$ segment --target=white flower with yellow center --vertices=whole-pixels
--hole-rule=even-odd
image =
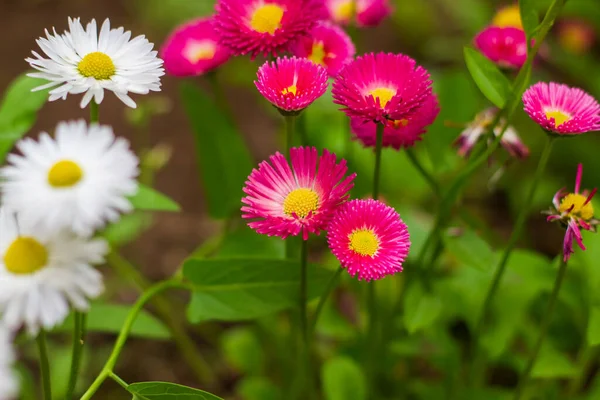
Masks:
[[[130,40],[131,32],[121,27],[111,30],[109,19],[105,20],[98,35],[96,22],[94,18],[84,29],[79,19],[69,19],[69,30],[60,35],[54,29],[51,35],[46,29],[46,38],[39,38],[36,42],[48,59],[32,50],[34,57],[25,59],[37,72],[28,76],[44,79],[51,82],[33,90],[38,90],[58,86],[50,91],[49,100],[66,99],[67,95],[85,93],[81,102],[82,109],[93,99],[100,105],[104,97],[104,89],[113,91],[118,98],[129,107],[136,108],[136,104],[127,93],[146,94],[152,91],[160,91],[160,77],[164,75],[163,62],[157,55],[157,51],[153,51],[153,45],[142,35]]]
[[[65,230],[50,232],[41,231],[26,223],[5,208],[0,208],[0,312],[3,316],[4,323],[11,329],[19,329],[24,324],[32,335],[36,335],[40,328],[49,329],[63,322],[68,314],[71,304],[76,310],[86,311],[89,305],[88,299],[97,297],[103,290],[102,275],[90,265],[102,263],[108,247],[105,241],[97,239],[85,239]]]
[[[55,140],[43,132],[37,142],[30,138],[23,139],[16,144],[22,155],[10,154],[7,159],[9,164],[0,170],[0,188],[3,195],[3,205],[12,212],[19,213],[19,220],[40,230],[53,232],[65,228],[83,236],[91,236],[95,230],[104,226],[107,221],[114,222],[119,219],[120,213],[131,211],[132,207],[127,197],[137,192],[138,159],[130,150],[128,141],[122,138],[115,138],[111,127],[93,124],[88,127],[84,120],[58,123]]]
[[[14,362],[15,358],[13,346],[13,335],[7,327],[0,323],[0,400],[15,400],[18,393],[19,381],[14,371],[12,366]]]

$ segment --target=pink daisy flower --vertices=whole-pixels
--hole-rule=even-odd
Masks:
[[[525,31],[514,27],[505,27],[491,26],[486,28],[475,37],[474,41],[476,46],[484,56],[500,66],[506,68],[521,68],[527,59],[527,41]]]
[[[306,36],[318,21],[326,17],[326,11],[323,4],[323,0],[219,0],[216,6],[215,27],[222,44],[228,47],[236,55],[250,54],[253,59],[260,54],[266,56],[271,54],[276,56],[279,52],[286,50],[292,42],[302,36]]]
[[[559,221],[562,225],[566,227],[566,232],[563,245],[564,260],[567,261],[573,253],[573,240],[577,243],[582,250],[586,249],[582,241],[582,237],[580,229],[596,232],[596,226],[600,221],[594,218],[594,210],[591,201],[597,190],[595,187],[592,191],[585,190],[580,194],[580,188],[582,173],[582,166],[580,163],[578,166],[574,193],[567,193],[563,187],[556,193],[553,199],[553,208],[546,212],[548,221]]]
[[[307,59],[294,57],[290,58],[282,57],[271,63],[267,62],[259,68],[255,84],[259,92],[278,109],[286,113],[296,113],[304,109],[326,92],[328,84],[328,76],[325,68]]]
[[[342,110],[349,116],[377,122],[385,123],[387,119],[396,120],[406,119],[416,112],[432,94],[431,80],[427,71],[416,63],[412,58],[402,54],[380,53],[376,54],[371,53],[358,57],[344,67],[335,80],[332,91],[334,103],[344,106]]]
[[[201,75],[218,67],[228,61],[231,54],[227,48],[219,44],[219,36],[215,33],[212,18],[200,18],[184,24],[176,28],[169,36],[161,48],[161,57],[164,61],[164,65],[167,73],[172,75],[181,77]]]
[[[358,26],[367,27],[378,26],[385,18],[391,14],[392,10],[389,0],[324,0],[326,5],[330,20],[336,23],[345,25],[351,23],[355,17]]]
[[[377,280],[389,275],[402,271],[402,264],[407,256],[410,248],[410,241],[407,227],[394,209],[377,200],[368,199],[366,200],[352,200],[339,207],[328,228],[327,238],[330,249],[351,276],[358,276],[359,280]]]
[[[539,82],[527,89],[523,95],[524,109],[529,116],[544,129],[559,134],[579,134],[591,131],[600,130],[600,106],[594,98],[579,88],[572,88],[563,84]]]
[[[339,27],[329,22],[323,21],[316,26],[311,32],[310,36],[301,38],[292,46],[291,51],[295,56],[307,58],[313,62],[326,68],[330,76],[336,76],[345,64],[351,61],[355,54],[355,47],[351,39],[345,31]]]
[[[388,120],[384,130],[382,143],[384,147],[391,147],[397,150],[413,146],[416,142],[421,140],[421,136],[427,131],[427,127],[434,122],[440,110],[436,95],[432,94],[425,102],[422,107],[417,110],[415,114],[407,118],[399,120]],[[376,134],[377,124],[371,121],[365,121],[360,118],[352,118],[351,123],[352,133],[367,147],[375,147],[376,143]]]
[[[338,164],[334,154],[325,150],[320,157],[315,147],[301,147],[290,149],[291,168],[285,156],[278,152],[270,158],[270,163],[266,161],[260,163],[258,169],[254,169],[246,182],[244,190],[247,196],[243,198],[242,218],[253,220],[247,224],[258,233],[285,238],[302,234],[303,239],[307,241],[309,233],[319,234],[329,223],[336,209],[347,200],[356,174],[344,177],[347,171],[346,160],[341,160]]]

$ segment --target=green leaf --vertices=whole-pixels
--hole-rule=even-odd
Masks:
[[[465,61],[468,69],[473,79],[481,91],[486,97],[490,101],[499,108],[503,108],[511,92],[511,85],[508,79],[502,73],[494,63],[483,55],[474,49],[469,47],[464,47],[464,53]]]
[[[244,400],[279,400],[285,398],[280,389],[267,379],[265,377],[253,376],[244,378],[237,386],[236,391]]]
[[[532,372],[532,378],[544,378],[548,379],[573,377],[578,374],[578,369],[569,358],[556,350],[548,347],[542,349]]]
[[[23,74],[16,78],[7,90],[0,106],[0,164],[2,163],[6,155],[10,150],[15,142],[23,137],[31,128],[35,122],[37,113],[46,102],[48,97],[48,90],[43,90],[35,92],[30,92],[33,88],[43,85],[47,81],[31,78]]]
[[[441,313],[442,309],[442,303],[440,298],[430,293],[425,293],[419,284],[412,284],[408,289],[405,299],[405,306],[404,323],[406,328],[411,335],[421,329],[427,328],[433,324]]]
[[[324,365],[321,372],[326,400],[363,400],[367,399],[367,395],[366,380],[360,367],[350,357],[339,356],[329,360]]]
[[[494,252],[486,242],[473,231],[467,229],[459,235],[454,235],[447,232],[444,239],[448,251],[456,257],[460,263],[484,271],[492,267],[495,261]]]
[[[144,382],[142,383],[135,383],[128,386],[127,390],[134,395],[134,399],[139,400],[224,400],[219,397],[204,391],[180,385],[163,382]]]
[[[138,192],[129,199],[135,209],[139,210],[156,211],[166,211],[175,212],[180,211],[180,205],[165,195],[149,187],[142,184],[139,184]]]
[[[228,234],[223,241],[218,251],[214,256],[220,258],[245,257],[279,258],[283,259],[285,255],[285,241],[278,237],[271,237],[264,235],[260,235],[251,229],[246,224],[235,231]]]
[[[95,332],[116,334],[119,333],[130,311],[130,307],[125,305],[100,303],[98,302],[92,304],[87,315],[87,327],[88,331]],[[160,321],[152,315],[145,311],[141,311],[133,325],[131,332],[131,336],[153,339],[170,339],[170,334],[168,328]],[[59,332],[70,332],[73,328],[73,314],[71,314],[62,325],[55,329]]]
[[[245,374],[260,374],[264,365],[264,353],[262,349],[261,344],[251,328],[244,327],[228,330],[221,338],[221,344],[224,355],[228,362],[241,372]]]
[[[298,298],[300,269],[297,261],[286,260],[260,259],[190,259],[185,262],[183,268],[184,276],[194,284],[194,292],[188,308],[188,319],[194,323],[209,320],[231,321],[252,319],[295,306]],[[323,291],[333,272],[309,263],[308,268],[308,291],[309,299],[319,296]]]
[[[134,212],[130,214],[123,215],[119,221],[108,226],[101,234],[111,245],[119,247],[131,242],[135,240],[140,234],[151,226],[152,222],[152,216],[145,212]]]
[[[539,19],[538,12],[536,4],[538,0],[519,0],[518,2],[519,4],[521,19],[523,26],[525,32],[528,39],[532,38],[539,24]]]
[[[252,169],[253,164],[248,150],[241,136],[233,126],[230,119],[207,94],[190,84],[182,84],[180,90],[185,109],[192,127],[196,144],[196,153],[207,200],[209,214],[215,218],[227,218],[234,212],[239,211],[241,204],[240,200],[243,194],[242,189],[245,181]]]
[[[591,308],[589,320],[587,330],[587,341],[589,346],[595,346],[600,344],[600,306],[595,306]]]

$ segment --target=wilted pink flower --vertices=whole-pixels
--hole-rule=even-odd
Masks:
[[[355,54],[355,47],[347,33],[341,28],[329,22],[323,21],[316,26],[311,32],[310,36],[304,37],[299,40],[293,45],[291,50],[294,55],[300,57],[307,58],[313,62],[326,68],[330,76],[336,76],[345,64],[351,61]]]
[[[595,187],[592,191],[585,190],[579,194],[582,174],[582,166],[580,163],[578,166],[574,193],[569,193],[563,188],[556,193],[553,199],[553,208],[546,212],[550,216],[546,217],[548,221],[559,221],[562,225],[566,227],[566,232],[563,245],[563,250],[564,260],[567,261],[573,253],[573,241],[574,239],[582,250],[586,249],[583,243],[580,229],[596,232],[596,226],[600,221],[594,218],[594,211],[591,201],[597,190]]]
[[[302,36],[306,36],[318,21],[326,17],[326,11],[322,0],[218,0],[216,7],[217,12],[214,18],[216,30],[220,37],[221,43],[229,48],[235,55],[250,54],[252,58],[260,54],[266,56],[270,54],[275,56],[279,53],[286,50],[292,42]]]
[[[259,233],[284,238],[301,234],[306,241],[310,233],[318,234],[327,227],[336,209],[347,200],[356,174],[345,177],[347,170],[346,160],[336,163],[336,155],[325,150],[320,157],[315,147],[300,147],[290,149],[291,168],[286,158],[279,152],[270,157],[270,163],[263,161],[258,168],[253,170],[246,183],[244,190],[247,196],[243,198],[242,218],[253,220],[247,224]]]
[[[339,24],[350,24],[355,17],[357,26],[369,27],[379,25],[385,18],[391,14],[392,10],[389,0],[325,0],[325,4],[329,13],[330,20]]]
[[[334,103],[344,106],[343,110],[348,116],[370,121],[385,123],[389,120],[400,120],[408,118],[417,111],[432,94],[431,81],[429,74],[423,67],[417,65],[414,59],[402,54],[380,53],[376,54],[370,53],[359,57],[344,67],[335,80],[332,91]]]
[[[559,134],[569,135],[585,133],[591,131],[600,130],[600,106],[594,98],[579,88],[572,88],[564,84],[539,82],[527,89],[523,95],[524,109],[529,116],[544,129]]]
[[[394,209],[377,200],[368,199],[366,200],[352,200],[339,207],[328,228],[327,238],[330,249],[351,276],[358,276],[359,280],[377,280],[389,275],[402,271],[402,264],[407,256],[410,248],[410,240],[407,227]]]
[[[291,57],[278,58],[274,63],[267,62],[259,68],[255,84],[260,93],[277,108],[286,112],[298,112],[305,108],[326,92],[328,83],[328,77],[325,68],[312,62],[308,59]]]
[[[413,146],[417,141],[421,140],[421,136],[427,131],[427,127],[434,122],[440,110],[437,98],[435,94],[431,94],[422,106],[411,116],[407,118],[399,120],[388,120],[384,129],[382,146],[387,147],[391,147],[397,150],[404,148]],[[376,134],[377,124],[371,121],[365,121],[360,118],[352,118],[351,123],[352,131],[356,137],[365,147],[374,147],[376,144]]]
[[[495,63],[502,67],[509,68],[521,68],[527,59],[527,39],[524,31],[520,29],[512,27],[504,27],[490,26],[485,29],[475,37],[475,44],[482,54]]]
[[[230,59],[230,53],[227,48],[219,44],[219,38],[214,29],[212,18],[200,18],[184,24],[178,27],[172,32],[163,45],[161,49],[161,57],[164,61],[164,65],[167,73],[172,75],[181,77],[201,75],[218,67]]]

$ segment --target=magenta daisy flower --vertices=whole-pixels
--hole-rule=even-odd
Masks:
[[[219,36],[215,33],[212,18],[201,18],[186,23],[176,28],[169,36],[161,48],[161,57],[164,61],[164,66],[168,74],[181,77],[201,75],[214,69],[227,62],[231,54],[227,48],[219,44]]]
[[[579,88],[572,88],[564,84],[539,82],[530,87],[523,95],[524,109],[529,116],[544,129],[555,133],[568,135],[585,133],[591,131],[600,130],[600,106],[594,98]]]
[[[504,68],[521,68],[527,59],[527,41],[525,32],[521,29],[513,27],[507,27],[489,26],[477,35],[474,40],[476,47],[480,50],[482,54],[495,63]]]
[[[389,275],[402,271],[402,264],[409,253],[410,243],[408,229],[394,208],[387,206],[380,201],[368,199],[366,200],[352,200],[339,207],[328,228],[327,238],[330,249],[351,276],[358,276],[359,280],[377,280]]]
[[[389,0],[324,0],[326,5],[330,20],[336,23],[345,25],[351,23],[355,17],[358,26],[369,27],[379,25],[385,18],[391,14],[392,10]]]
[[[600,221],[594,218],[594,210],[591,201],[597,190],[595,187],[592,191],[585,190],[580,193],[580,188],[582,173],[582,166],[580,163],[578,166],[574,193],[567,193],[563,187],[556,193],[553,199],[553,208],[545,213],[549,214],[547,221],[559,221],[562,225],[566,227],[566,232],[563,245],[563,250],[564,260],[567,261],[573,253],[573,240],[577,243],[582,250],[586,249],[582,242],[581,229],[596,232],[596,226]]]
[[[355,47],[347,33],[339,27],[324,20],[312,30],[310,36],[301,38],[292,46],[291,51],[295,56],[307,58],[313,62],[326,68],[330,76],[336,76],[345,64],[351,61],[355,54]]]
[[[334,103],[344,106],[342,110],[349,116],[371,121],[384,123],[388,120],[399,120],[406,119],[416,112],[432,94],[431,80],[427,71],[416,63],[412,58],[402,54],[380,53],[376,54],[371,53],[358,57],[344,67],[335,80],[332,91]]]
[[[294,57],[290,58],[282,57],[271,63],[267,62],[260,67],[257,73],[257,79],[254,83],[261,94],[277,108],[285,113],[296,113],[304,109],[326,92],[328,84],[327,70],[307,59]]]
[[[258,168],[253,170],[246,183],[243,191],[248,195],[243,198],[242,218],[253,220],[247,224],[259,233],[284,238],[301,234],[303,239],[307,241],[309,233],[319,234],[328,224],[336,209],[347,200],[356,174],[345,177],[347,170],[346,160],[342,160],[338,163],[334,154],[325,150],[320,157],[315,147],[300,147],[290,149],[291,168],[285,157],[278,152],[270,158],[270,162],[263,161]]]
[[[266,56],[271,54],[276,56],[279,52],[286,50],[292,42],[302,36],[306,36],[318,21],[326,17],[326,11],[323,4],[323,0],[218,0],[216,7],[215,28],[223,44],[228,47],[236,55],[250,54],[253,58],[260,54]]]
[[[417,110],[415,114],[407,118],[399,120],[391,120],[387,121],[383,136],[383,147],[391,147],[397,150],[413,146],[417,141],[421,140],[421,136],[427,131],[427,127],[434,122],[440,110],[436,95],[432,94],[425,102],[422,107]],[[351,123],[352,131],[357,139],[361,141],[364,146],[369,147],[375,147],[376,143],[376,134],[377,124],[371,121],[365,121],[360,118],[352,118]]]

